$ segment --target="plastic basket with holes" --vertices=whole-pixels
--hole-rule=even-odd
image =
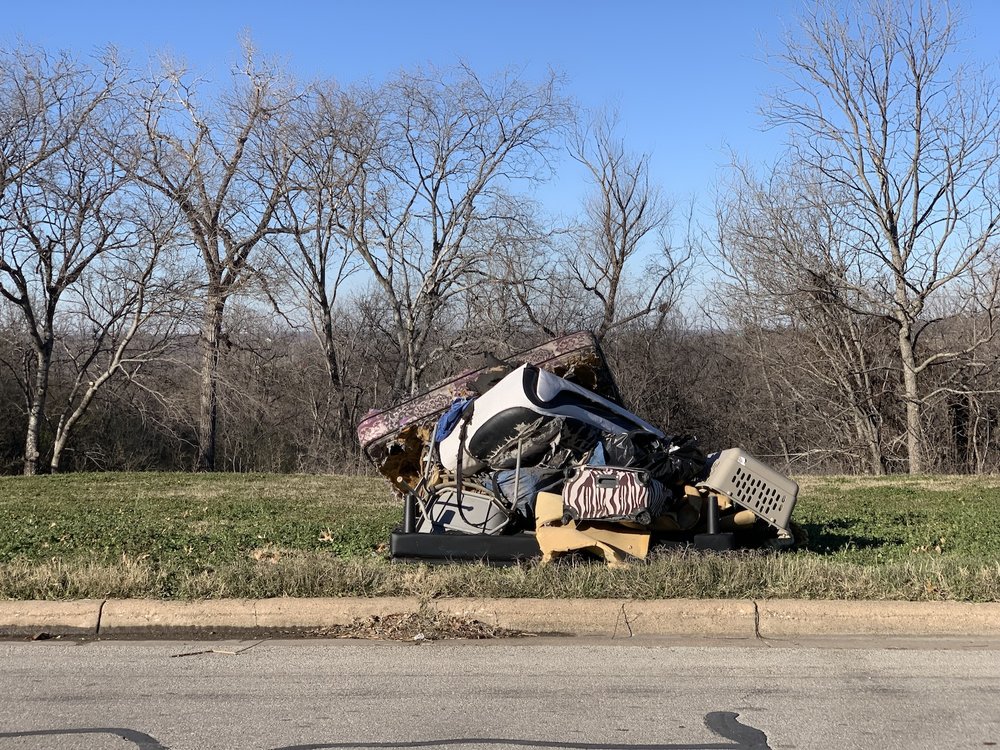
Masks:
[[[697,486],[726,495],[737,504],[750,510],[760,518],[778,529],[787,530],[799,489],[797,483],[774,470],[739,448],[722,451],[715,456],[708,477]]]

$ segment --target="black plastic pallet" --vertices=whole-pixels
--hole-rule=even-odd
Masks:
[[[431,534],[396,531],[390,534],[390,552],[393,559],[445,562],[450,561],[479,561],[500,565],[511,564],[540,557],[541,553],[534,535],[524,533],[496,536],[455,533]],[[707,552],[723,552],[738,548],[732,533],[696,534],[693,539],[675,538],[658,538],[655,544],[661,548],[687,548]]]
[[[508,564],[539,557],[541,553],[534,535],[524,533],[496,536],[453,533],[434,534],[418,533],[406,533],[397,531],[390,534],[390,554],[394,559],[482,561],[492,563]]]

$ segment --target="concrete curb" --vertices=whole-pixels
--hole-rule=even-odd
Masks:
[[[758,613],[758,633],[762,638],[811,635],[931,636],[952,635],[977,636],[1000,636],[1000,603],[874,601],[762,600],[757,603]]]
[[[100,637],[194,634],[241,632],[253,633],[316,630],[335,625],[346,625],[359,618],[392,613],[416,612],[420,604],[416,598],[273,598],[260,600],[163,601],[153,600],[107,600],[103,610],[99,631]]]
[[[446,614],[471,617],[496,626],[539,633],[623,638],[633,636],[686,636],[704,638],[778,638],[800,636],[1000,636],[1000,603],[773,600],[711,600],[465,599],[431,600],[430,606]],[[0,601],[0,637],[26,637],[45,633],[51,636],[145,637],[293,633],[346,624],[375,615],[402,614],[419,611],[421,602],[414,598],[339,598],[317,599],[276,598],[260,600],[219,600],[182,602],[147,600]]]
[[[697,635],[707,637],[753,637],[755,633],[754,603],[748,600],[620,600],[598,599],[591,600],[527,599],[443,599],[432,601],[433,606],[440,611],[459,616],[471,617],[495,626],[538,633],[563,633],[575,635],[606,635],[614,637],[641,636],[674,636]]]
[[[87,600],[59,601],[0,601],[0,635],[9,636],[34,636],[42,632],[57,635],[94,635],[98,629],[104,600]]]

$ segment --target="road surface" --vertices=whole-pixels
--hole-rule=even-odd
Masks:
[[[944,640],[903,643],[733,641],[699,645],[677,640],[618,641],[568,638],[481,642],[398,643],[314,640],[189,642],[61,641],[0,643],[0,750],[56,748],[174,750],[306,748],[616,748],[622,750],[718,750],[800,748],[1000,748],[1000,643]]]

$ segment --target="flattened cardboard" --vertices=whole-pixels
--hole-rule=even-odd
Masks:
[[[561,494],[541,492],[536,498],[536,540],[543,554],[543,562],[548,562],[558,555],[573,551],[584,551],[591,552],[606,560],[611,566],[624,564],[626,554],[643,559],[649,553],[650,533],[645,530],[629,528],[619,524],[590,523],[578,525],[574,522],[562,525],[563,503]]]

